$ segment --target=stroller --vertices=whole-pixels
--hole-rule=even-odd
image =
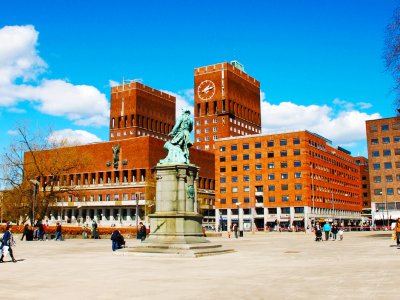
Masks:
[[[321,227],[318,223],[315,227],[315,241],[322,241],[322,232]]]

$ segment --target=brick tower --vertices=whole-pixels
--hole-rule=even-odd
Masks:
[[[111,88],[111,95],[110,120],[110,141],[125,139],[141,136],[150,136],[165,140],[168,134],[172,129],[175,122],[175,105],[176,99],[172,96],[144,85],[138,82],[133,82]]]
[[[234,61],[230,63],[226,62],[198,68],[194,69],[194,99],[195,105],[194,109],[195,131],[195,148],[203,150],[214,151],[214,141],[221,138],[257,134],[261,133],[260,96],[260,83],[255,79],[244,72],[244,67],[239,63]]]

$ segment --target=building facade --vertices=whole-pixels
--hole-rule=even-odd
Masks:
[[[239,223],[239,228],[246,229],[255,228],[259,229],[279,227],[286,228],[294,226],[303,227],[311,226],[314,220],[334,221],[347,225],[358,225],[361,221],[362,195],[361,190],[361,176],[360,167],[352,156],[344,151],[332,147],[329,140],[307,131],[219,139],[215,142],[216,214],[217,226],[223,229],[229,227],[233,223]]]
[[[199,150],[214,151],[214,142],[221,138],[257,134],[261,133],[260,89],[260,84],[257,80],[245,73],[242,65],[234,61],[230,63],[226,62],[198,68],[194,69],[194,99],[195,147]]]
[[[400,202],[399,198],[400,192],[400,117],[387,118],[366,121],[366,125],[369,165],[372,220],[377,225],[386,226],[396,219],[400,217]]]
[[[372,222],[371,205],[370,182],[369,169],[368,159],[364,157],[360,156],[359,156],[354,159],[356,159],[356,163],[360,166],[362,182],[362,211],[363,223],[366,224],[371,224]]]

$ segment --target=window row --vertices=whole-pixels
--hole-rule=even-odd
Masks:
[[[389,131],[390,127],[389,128],[389,124],[382,124],[380,127],[380,128],[382,132]],[[399,130],[400,128],[400,123],[396,122],[394,122],[391,124],[392,129],[395,130]],[[371,125],[370,128],[370,132],[378,132],[379,125],[378,127],[377,123],[376,125]]]
[[[382,137],[382,144],[387,144],[391,143],[391,141],[390,137]],[[377,138],[373,138],[370,140],[372,145],[376,145],[379,144],[379,139]],[[393,138],[393,142],[395,143],[399,143],[400,141],[400,136],[394,136]]]
[[[376,196],[380,196],[384,195],[383,190],[382,188],[377,188],[379,189],[374,189],[374,195]],[[396,189],[392,188],[386,188],[386,195],[394,195],[394,190]],[[397,195],[400,195],[400,188],[397,188]]]
[[[392,154],[391,150],[389,149],[385,149],[382,151],[382,155],[385,156],[391,156]],[[380,157],[380,152],[379,150],[375,150],[371,152],[372,156],[373,157]],[[395,150],[394,148],[394,154],[396,155],[400,155],[400,148],[396,148]]]
[[[252,148],[250,147],[259,148],[263,147],[261,142],[255,142],[252,147],[249,143],[245,143],[243,144],[238,146],[238,144],[234,144],[230,146],[231,150],[231,151],[235,151],[239,149],[242,150],[246,150]],[[283,139],[279,140],[279,146],[284,146],[288,145],[287,139]],[[275,143],[275,141],[274,140],[270,140],[268,141],[267,142],[267,147],[274,147]],[[293,138],[293,145],[301,144],[300,143],[300,139],[298,138]],[[227,148],[225,145],[221,145],[219,150],[221,151],[219,152],[225,152]]]

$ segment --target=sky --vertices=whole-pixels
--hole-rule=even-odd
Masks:
[[[66,137],[76,142],[88,143],[108,140],[110,87],[126,79],[137,80],[152,87],[177,96],[177,113],[181,107],[193,106],[193,68],[234,60],[243,64],[246,72],[261,82],[262,133],[287,132],[307,129],[332,140],[334,146],[341,146],[351,151],[353,155],[367,156],[365,120],[395,116],[393,87],[395,82],[385,70],[382,56],[384,47],[385,29],[400,1],[388,0],[320,0],[210,1],[175,1],[99,1],[88,0],[50,1],[17,1],[2,1],[0,12],[0,136],[0,151],[4,151],[15,135],[17,127],[23,125],[33,130],[53,129],[51,139]]]

